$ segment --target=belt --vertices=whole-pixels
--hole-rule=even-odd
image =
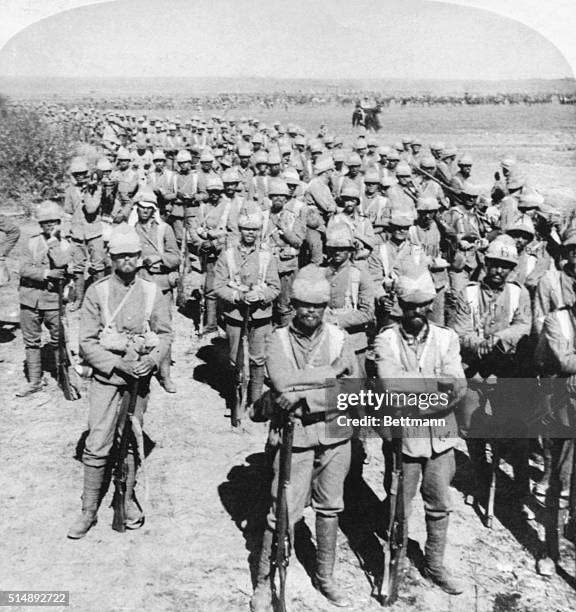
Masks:
[[[318,412],[316,413],[308,413],[304,414],[301,418],[302,424],[305,426],[325,421],[326,419],[326,412]]]

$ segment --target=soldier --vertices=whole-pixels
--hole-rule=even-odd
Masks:
[[[458,292],[466,281],[477,276],[483,263],[483,252],[488,247],[487,230],[485,222],[477,210],[477,204],[480,193],[479,188],[468,182],[464,187],[458,205],[449,210],[451,216],[456,253],[453,264],[458,260],[459,271],[455,264],[450,274],[451,278],[451,287]]]
[[[398,299],[402,314],[400,322],[382,331],[376,338],[375,350],[378,373],[387,391],[427,393],[450,390],[452,407],[465,393],[466,383],[460,357],[458,337],[454,331],[429,322],[429,312],[436,293],[431,276],[426,272],[418,277],[401,276],[397,282]],[[404,487],[404,513],[407,520],[411,513],[412,504],[420,479],[426,520],[425,576],[448,594],[457,595],[463,592],[462,584],[454,578],[444,564],[449,518],[452,507],[449,488],[456,471],[454,448],[457,438],[457,424],[453,411],[449,407],[442,412],[444,425],[422,426],[415,430],[403,430],[402,443],[402,468]],[[385,439],[383,447],[385,460],[391,456],[390,441]],[[451,383],[442,387],[438,379],[448,379]]]
[[[353,260],[353,255],[356,249],[355,242],[350,226],[345,223],[333,223],[326,230],[326,263],[324,267],[325,275],[330,284],[330,299],[326,316],[327,322],[336,324],[349,333],[351,345],[356,354],[361,372],[365,373],[365,364],[367,344],[367,336],[374,314],[374,293],[370,277],[365,267],[359,267]]]
[[[166,168],[167,157],[161,149],[156,149],[152,156],[154,168],[148,175],[147,182],[148,186],[153,190],[157,197],[159,213],[162,219],[166,220],[168,216],[166,210],[166,206],[174,201],[176,197],[175,186],[175,173]]]
[[[418,188],[414,183],[410,166],[406,163],[399,163],[395,171],[397,183],[389,188],[388,193],[389,204],[392,214],[411,214],[414,221],[417,216],[415,205],[420,195]]]
[[[6,259],[17,243],[21,233],[17,224],[8,217],[0,213],[0,232],[5,235],[0,242],[0,264],[4,263]]]
[[[417,203],[417,209],[418,217],[415,224],[408,230],[408,239],[412,244],[420,246],[427,258],[427,264],[433,280],[436,293],[430,314],[430,320],[438,325],[445,325],[445,293],[449,283],[447,269],[450,265],[443,256],[442,247],[442,236],[439,226],[436,221],[439,205],[437,198],[431,197],[420,197]]]
[[[260,212],[249,214],[241,214],[238,220],[240,237],[239,242],[227,247],[220,255],[216,263],[214,274],[214,293],[222,302],[227,337],[229,343],[231,364],[235,367],[245,308],[250,308],[249,331],[249,355],[250,363],[249,404],[253,403],[262,393],[265,371],[265,347],[272,328],[272,304],[280,293],[281,288],[277,264],[269,249],[260,244],[257,238],[262,228],[262,216]]]
[[[464,154],[458,161],[459,171],[454,174],[450,183],[450,188],[458,194],[462,193],[462,191],[467,182],[470,182],[473,161],[470,155]]]
[[[72,260],[72,245],[61,237],[62,208],[56,203],[51,201],[44,201],[36,208],[36,217],[42,230],[29,238],[23,247],[20,260],[20,322],[26,354],[26,363],[28,383],[16,393],[16,397],[24,397],[42,390],[42,360],[41,355],[42,333],[42,323],[46,326],[50,334],[50,346],[55,364],[59,338],[59,293],[60,285],[65,280],[67,268]]]
[[[139,193],[136,206],[137,218],[134,227],[139,236],[142,247],[141,255],[143,262],[143,266],[140,271],[141,278],[154,283],[166,304],[165,309],[168,314],[171,328],[172,324],[173,290],[176,285],[180,256],[177,243],[172,228],[160,219],[156,195],[148,190],[144,190]],[[172,357],[170,344],[165,357],[159,365],[157,377],[162,387],[169,393],[176,393],[176,387],[170,375]]]
[[[522,431],[522,419],[526,419],[526,414],[514,414],[514,402],[510,400],[518,390],[512,379],[521,375],[519,349],[531,332],[531,306],[528,291],[517,284],[506,281],[518,262],[518,255],[514,241],[508,236],[498,236],[488,247],[485,260],[486,276],[480,283],[470,283],[457,297],[448,310],[448,324],[459,334],[466,375],[469,380],[469,388],[460,412],[460,434],[467,441],[469,453],[478,477],[482,480],[487,475],[487,465],[482,432],[489,432],[482,400],[486,393],[483,381],[496,379],[496,384],[490,384],[492,412],[496,420],[496,431],[502,434],[506,427],[511,427],[512,432]],[[509,440],[509,447],[514,450],[514,473],[517,482],[520,502],[524,503],[529,492],[527,440]],[[528,508],[525,504],[523,512],[528,514]]]
[[[360,155],[357,153],[351,153],[346,160],[347,171],[343,178],[342,182],[340,184],[340,189],[334,192],[334,197],[339,197],[344,186],[351,184],[355,186],[361,194],[363,191],[363,176],[360,171],[361,170],[362,162]]]
[[[135,431],[141,431],[149,396],[150,377],[160,365],[165,357],[172,339],[172,332],[166,302],[155,284],[137,277],[138,262],[141,252],[140,240],[133,228],[125,225],[115,229],[110,238],[109,247],[113,270],[112,275],[93,285],[88,289],[81,315],[80,336],[80,353],[85,363],[93,369],[89,393],[88,434],[82,456],[84,467],[84,479],[82,499],[82,512],[69,529],[68,538],[81,539],[97,521],[98,506],[105,492],[104,487],[106,466],[116,436],[121,434],[117,429],[117,422],[123,397],[133,379],[139,379],[138,395],[133,425]],[[138,529],[144,524],[144,513],[134,494],[136,479],[136,458],[132,452],[127,456],[128,472],[126,483],[126,529]],[[143,449],[140,447],[138,460],[143,461]]]
[[[197,185],[198,197],[202,201],[207,200],[207,192],[206,187],[208,180],[218,176],[214,170],[214,165],[215,159],[213,153],[206,149],[200,156],[200,169],[197,171],[198,181]]]
[[[328,223],[327,232],[333,224],[345,223],[351,228],[355,243],[354,261],[357,266],[363,270],[367,270],[366,261],[374,247],[376,240],[373,228],[369,218],[361,214],[358,210],[361,198],[360,193],[354,185],[351,183],[343,187],[339,200],[341,208],[341,212],[337,213]]]
[[[431,177],[435,177],[436,167],[436,162],[433,156],[428,155],[422,157],[420,161],[420,168],[430,176],[430,177],[423,174],[420,175],[420,179],[418,185],[422,197],[433,197],[437,199],[440,205],[445,208],[449,207],[450,203],[443,190],[441,185]]]
[[[272,206],[265,216],[262,235],[278,265],[278,270],[281,286],[281,291],[275,306],[276,323],[280,326],[287,326],[293,315],[290,300],[292,283],[298,268],[299,252],[306,235],[306,210],[301,204],[294,200],[289,202],[289,191],[285,182],[277,179],[270,181],[269,194]]]
[[[575,301],[576,263],[576,228],[567,231],[562,242],[561,260],[565,262],[561,269],[553,267],[542,276],[538,282],[534,299],[533,326],[536,334],[540,334],[546,315],[555,310],[572,305]]]
[[[240,147],[238,151],[239,163],[237,170],[240,177],[240,194],[245,198],[252,198],[253,194],[253,183],[254,173],[250,167],[251,151],[250,147]]]
[[[378,170],[371,166],[366,172],[364,176],[364,190],[359,208],[359,213],[370,219],[371,223],[382,214],[382,210],[386,203],[386,199],[379,194],[380,178]]]
[[[387,168],[389,172],[392,176],[396,177],[396,169],[400,161],[400,155],[398,151],[394,148],[390,148],[387,158]]]
[[[454,166],[454,162],[457,152],[455,148],[449,147],[443,149],[436,167],[436,178],[441,181],[442,184],[449,185],[451,184],[452,178],[456,172]]]
[[[501,231],[506,231],[517,219],[519,215],[518,203],[527,179],[522,172],[515,166],[510,172],[506,180],[506,186],[508,194],[501,201],[499,205],[500,211],[499,223]]]
[[[132,198],[136,192],[139,185],[137,173],[130,168],[130,162],[131,156],[127,149],[121,147],[117,153],[117,168],[112,172],[111,179],[117,183],[117,198],[119,201],[119,205],[116,209],[113,222],[118,224],[127,220],[132,208]]]
[[[73,259],[73,269],[75,288],[75,304],[71,305],[71,310],[76,310],[81,306],[84,294],[87,273],[92,280],[97,280],[104,276],[105,264],[105,257],[103,240],[102,236],[103,230],[100,218],[102,195],[102,190],[95,180],[89,180],[87,163],[81,158],[75,158],[72,162],[69,170],[73,181],[66,191],[64,203],[64,212],[71,216],[69,234],[73,247],[72,255]]]
[[[291,480],[287,501],[291,540],[293,541],[294,527],[299,521],[310,498],[316,517],[316,537],[317,547],[314,586],[332,603],[340,607],[346,607],[350,603],[336,581],[334,574],[338,528],[338,515],[344,508],[343,498],[344,482],[350,467],[351,449],[350,442],[351,428],[338,428],[338,439],[328,436],[327,421],[336,418],[326,400],[327,394],[322,388],[328,379],[334,379],[342,376],[359,377],[358,367],[346,333],[323,320],[326,307],[331,298],[329,282],[324,278],[324,272],[313,266],[308,266],[297,274],[292,287],[292,298],[296,315],[289,326],[275,330],[268,345],[266,364],[274,392],[277,409],[293,411],[299,405],[307,408],[295,412],[297,424],[295,428],[291,469]],[[276,496],[279,478],[279,453],[275,453],[272,501],[262,542],[255,590],[250,604],[252,612],[263,612],[272,609],[272,594],[270,580],[271,557],[276,513]]]
[[[319,223],[316,228],[311,227],[309,222],[308,224],[306,240],[309,251],[309,262],[315,264],[320,264],[323,260],[323,236],[326,230],[326,224],[329,218],[336,211],[336,204],[329,187],[331,176],[334,169],[334,165],[331,158],[325,157],[318,160],[314,170],[315,174],[315,178],[311,180],[306,189],[305,194],[305,199]]]
[[[218,331],[216,295],[213,288],[216,262],[220,254],[225,247],[227,242],[231,209],[231,202],[222,198],[224,186],[219,176],[215,175],[207,178],[205,188],[208,194],[208,200],[201,205],[199,214],[194,219],[190,231],[190,239],[202,262],[202,270],[205,274],[204,279],[204,295],[206,306],[206,322],[205,333],[210,334]]]
[[[200,197],[198,193],[198,176],[196,171],[192,170],[192,155],[186,150],[182,150],[177,153],[175,160],[178,170],[174,180],[174,189],[177,196],[165,207],[168,214],[167,221],[172,228],[176,237],[178,244],[180,244],[184,236],[184,232],[185,222],[187,227],[193,223],[194,218],[198,215],[200,201]]]
[[[502,199],[508,195],[507,179],[510,172],[517,164],[517,159],[511,156],[507,156],[501,160],[500,165],[502,173],[496,172],[494,176],[495,182],[491,191],[491,198],[494,203],[498,204]]]

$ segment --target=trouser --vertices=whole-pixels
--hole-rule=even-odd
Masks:
[[[280,273],[279,277],[280,277],[281,290],[275,304],[276,316],[275,318],[279,326],[283,326],[288,325],[293,315],[293,309],[291,303],[291,292],[296,270],[291,270],[289,271]]]
[[[158,370],[158,378],[162,381],[169,379],[172,360],[172,343],[171,343],[164,359],[160,362]],[[170,289],[161,291],[162,298],[161,298],[165,305],[165,309],[169,314],[170,326],[172,329],[173,313],[173,291]]]
[[[258,366],[264,366],[266,358],[266,344],[272,329],[270,319],[252,320],[249,325],[248,332],[249,361],[251,365]],[[226,321],[226,332],[229,344],[230,356],[230,363],[235,366],[242,328],[242,322],[227,318]]]
[[[58,309],[50,310],[43,310],[32,308],[21,304],[20,315],[20,321],[23,340],[26,348],[41,348],[42,324],[44,324],[49,331],[50,337],[50,345],[55,349],[57,348],[59,335],[59,313]]]
[[[85,442],[82,460],[85,465],[99,467],[106,465],[109,456],[114,443],[115,437],[121,435],[121,431],[117,431],[117,424],[123,395],[128,392],[128,387],[104,384],[93,378],[90,384],[88,400],[89,404],[88,423],[89,432]],[[150,378],[140,379],[138,395],[135,408],[134,416],[142,426],[149,396]]]
[[[205,300],[206,322],[206,330],[216,329],[218,323],[217,300],[214,290],[215,270],[216,260],[212,259],[212,260],[205,261],[204,268],[205,273],[204,278],[204,292]]]
[[[83,275],[88,261],[90,274],[94,274],[104,272],[106,255],[102,236],[98,236],[93,238],[84,240],[72,239],[73,244],[72,259],[73,271],[76,276]]]
[[[449,516],[452,509],[452,503],[450,491],[450,485],[455,474],[456,466],[453,448],[438,454],[434,454],[429,458],[414,458],[403,454],[402,461],[404,492],[403,498],[406,518],[410,516],[412,509],[412,502],[417,490],[418,485],[421,479],[420,489],[424,503],[424,509],[427,517],[438,519]],[[384,487],[386,491],[390,491],[392,469],[393,449],[390,441],[384,441],[383,446],[385,469]]]
[[[350,441],[346,440],[335,445],[306,448],[293,448],[290,485],[287,490],[287,503],[290,528],[292,533],[295,524],[299,522],[310,499],[312,507],[317,514],[326,517],[336,517],[344,508],[344,482],[350,466]],[[275,456],[273,468],[274,476],[272,487],[272,505],[266,521],[273,531],[276,520],[276,504],[278,489],[280,461],[280,451]]]

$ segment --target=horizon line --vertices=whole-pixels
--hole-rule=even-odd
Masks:
[[[245,75],[235,76],[126,76],[117,75],[93,76],[23,75],[0,75],[0,79],[19,79],[28,80],[37,79],[50,80],[54,79],[67,80],[110,80],[114,79],[133,80],[158,80],[191,79],[207,79],[236,80],[240,79],[282,81],[322,81],[331,82],[354,81],[395,81],[400,82],[413,81],[436,82],[440,81],[467,82],[473,81],[482,82],[504,82],[551,81],[576,81],[576,77],[570,76],[546,78],[539,77],[517,78],[504,79],[500,78],[491,79],[487,78],[446,78],[424,77],[360,77],[356,76],[331,78],[327,77],[286,77]]]

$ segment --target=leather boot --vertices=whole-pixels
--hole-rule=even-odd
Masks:
[[[168,353],[162,362],[161,362],[158,375],[158,379],[161,385],[167,393],[171,393],[172,394],[177,392],[176,386],[171,377],[170,373],[171,369],[172,357],[172,352],[171,347]]]
[[[75,299],[73,303],[69,305],[69,310],[72,312],[77,310],[81,308],[84,296],[85,290],[85,285],[86,281],[83,273],[74,277],[74,293]]]
[[[255,365],[250,364],[250,376],[248,398],[248,403],[253,404],[256,400],[260,398],[262,394],[265,375],[265,366]]]
[[[205,304],[206,323],[204,329],[204,334],[208,334],[216,332],[218,330],[217,313],[217,303],[215,299],[206,299]]]
[[[250,608],[251,612],[273,612],[272,593],[270,578],[270,559],[272,551],[273,532],[268,526],[264,532],[259,560],[258,571],[255,589],[250,602]]]
[[[314,583],[315,588],[321,592],[330,602],[339,607],[346,607],[350,605],[350,602],[340,588],[334,578],[334,569],[336,557],[336,550],[338,526],[338,517],[326,517],[316,514],[316,536],[317,548],[316,571]]]
[[[82,499],[82,512],[73,523],[67,535],[71,539],[80,539],[84,537],[91,527],[97,523],[97,512],[100,501],[106,466],[93,467],[84,465],[84,479]]]
[[[18,391],[15,393],[16,397],[24,397],[38,392],[42,390],[42,368],[41,349],[35,347],[33,348],[26,348],[26,359],[28,378],[29,382]]]
[[[133,454],[129,453],[126,458],[126,462],[128,470],[126,481],[125,504],[125,529],[134,530],[141,528],[145,521],[145,516],[134,492],[136,481],[136,471],[135,458]]]
[[[452,577],[450,573],[445,567],[443,563],[447,539],[447,533],[449,521],[449,516],[439,517],[441,518],[426,516],[427,535],[427,539],[425,547],[425,561],[424,576],[430,580],[444,591],[452,595],[457,595],[463,593],[463,586],[459,581]]]

